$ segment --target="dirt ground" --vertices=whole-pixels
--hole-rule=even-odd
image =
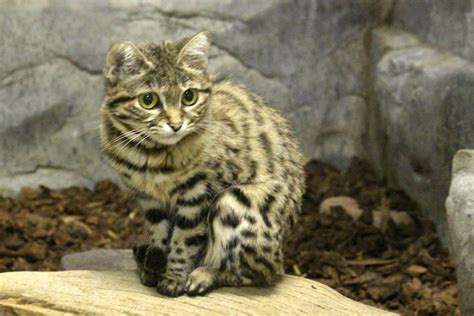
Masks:
[[[445,249],[441,246],[433,224],[421,216],[415,203],[408,198],[403,192],[392,190],[377,182],[373,172],[365,164],[355,161],[348,170],[343,172],[318,162],[312,162],[307,165],[308,188],[303,208],[303,213],[296,231],[292,232],[286,247],[286,273],[299,274],[326,284],[348,297],[364,303],[400,312],[404,315],[452,315],[459,314],[457,297],[458,291],[455,274],[454,262]],[[360,214],[357,221],[350,214]]]
[[[457,298],[458,289],[455,278],[454,263],[446,250],[441,247],[433,225],[421,216],[415,204],[401,192],[392,190],[377,182],[371,170],[363,163],[355,161],[347,171],[340,171],[326,164],[314,161],[307,165],[308,184],[301,219],[287,241],[285,266],[287,273],[299,275],[327,284],[344,295],[361,302],[399,312],[405,315],[452,315],[459,314]],[[38,191],[23,187],[20,195],[14,198],[0,196],[0,272],[28,270],[43,271],[58,270],[60,258],[66,254],[94,248],[130,248],[142,228],[136,205],[127,193],[111,182],[104,181],[97,184],[94,190],[74,187],[56,192],[42,186]]]

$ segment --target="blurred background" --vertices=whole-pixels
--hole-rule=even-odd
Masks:
[[[209,70],[247,84],[252,90],[263,95],[292,122],[308,158],[316,158],[344,167],[355,156],[371,161],[379,174],[413,195],[424,208],[432,210],[430,216],[441,226],[443,222],[443,204],[447,192],[450,160],[456,149],[474,145],[474,113],[471,109],[473,76],[474,42],[474,18],[469,0],[443,1],[420,0],[416,1],[338,1],[326,0],[304,1],[210,1],[2,1],[0,27],[2,31],[0,71],[0,136],[3,144],[0,153],[0,187],[15,189],[22,185],[40,183],[54,187],[76,184],[90,185],[96,180],[116,177],[101,159],[98,140],[99,109],[104,90],[101,72],[105,53],[112,42],[121,39],[155,41],[180,38],[201,30],[210,30],[214,36]]]
[[[255,92],[263,95],[290,120],[309,159],[314,158],[345,168],[353,157],[359,157],[371,163],[380,177],[386,177],[390,183],[407,191],[440,227],[444,222],[444,198],[448,194],[450,159],[457,148],[474,146],[474,113],[471,109],[473,92],[474,18],[470,0],[442,1],[372,0],[256,1],[137,1],[41,1],[0,1],[1,56],[0,67],[0,188],[16,190],[21,186],[43,184],[56,188],[77,184],[91,186],[96,180],[117,177],[101,158],[98,140],[99,109],[104,91],[101,73],[104,56],[112,42],[119,39],[155,41],[180,38],[201,30],[210,30],[214,36],[209,70],[248,85]]]
[[[341,0],[255,1],[251,0],[133,1],[26,1],[2,0],[0,6],[0,188],[4,195],[19,191],[22,186],[36,187],[41,184],[55,190],[76,185],[92,188],[99,179],[119,180],[101,156],[98,136],[99,110],[104,92],[101,66],[108,48],[115,40],[148,41],[175,40],[202,30],[210,30],[214,38],[210,56],[209,71],[248,85],[250,89],[262,95],[288,118],[296,132],[307,157],[346,170],[355,159],[369,165],[376,177],[393,188],[403,190],[435,225],[442,240],[446,240],[446,223],[444,203],[449,189],[451,159],[457,149],[474,147],[474,13],[472,0]]]

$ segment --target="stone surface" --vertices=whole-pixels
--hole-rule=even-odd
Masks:
[[[136,270],[136,264],[133,258],[132,250],[128,249],[116,249],[112,250],[100,249],[91,250],[67,255],[61,259],[61,266],[63,270],[94,270],[98,271],[117,270]]]
[[[460,150],[456,154],[453,160],[453,164],[452,179],[448,197],[446,203],[450,240],[451,249],[456,259],[457,269],[457,278],[459,283],[460,293],[460,301],[463,315],[474,315],[474,150]]]
[[[415,34],[420,37],[423,41],[463,57],[468,60],[474,61],[474,1],[472,0],[408,0],[396,0],[392,14],[393,25]]]
[[[92,189],[94,185],[94,181],[92,179],[81,176],[78,172],[64,168],[42,167],[38,167],[33,170],[16,172],[14,175],[8,176],[8,175],[0,178],[0,195],[5,196],[15,196],[18,190],[22,187],[35,187],[39,184],[50,188],[56,190],[68,187],[72,184],[85,187]]]
[[[385,176],[393,185],[401,188],[417,201],[428,216],[437,223],[441,234],[445,232],[445,217],[444,200],[448,193],[450,174],[450,162],[457,149],[474,147],[474,112],[472,108],[474,97],[474,65],[463,59],[422,44],[409,34],[384,27],[373,31],[371,52],[374,61],[372,95],[369,117],[369,157],[379,173]]]
[[[373,0],[335,1],[331,0],[303,1],[240,1],[204,0],[187,2],[185,6],[173,1],[88,1],[80,3],[42,0],[27,5],[22,1],[0,1],[0,28],[2,32],[0,47],[0,136],[3,141],[0,157],[0,187],[12,189],[31,184],[33,179],[55,186],[62,185],[61,179],[66,171],[79,174],[76,182],[73,178],[69,184],[82,184],[83,179],[94,180],[117,177],[101,158],[98,139],[99,108],[103,94],[103,83],[101,73],[103,59],[110,44],[117,39],[128,39],[133,41],[175,39],[206,29],[212,31],[214,44],[211,51],[210,70],[240,82],[248,84],[251,89],[261,94],[288,117],[296,130],[308,158],[321,158],[343,166],[355,155],[361,155],[365,113],[364,82],[359,79],[364,73],[367,62],[364,46],[364,37],[370,23],[367,7]],[[49,171],[47,177],[39,172],[44,169]]]
[[[170,298],[159,295],[154,288],[142,286],[134,271],[65,271],[61,272],[13,272],[0,274],[0,315],[158,315],[279,315],[283,314],[300,315],[397,315],[392,313],[357,302],[343,296],[327,286],[321,283],[295,276],[282,276],[273,287],[220,288],[204,296]]]

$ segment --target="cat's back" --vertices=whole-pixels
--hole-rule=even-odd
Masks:
[[[213,85],[210,107],[214,121],[222,127],[218,129],[217,142],[227,147],[231,146],[235,148],[235,153],[228,152],[228,156],[233,156],[243,164],[248,164],[248,161],[254,161],[260,166],[257,173],[260,179],[273,179],[283,181],[289,180],[301,188],[304,184],[302,180],[304,176],[303,169],[304,159],[299,146],[287,121],[278,111],[270,106],[259,96],[249,91],[245,86],[233,84],[229,81],[224,81]]]
[[[232,133],[225,133],[236,137],[241,136],[253,138],[267,138],[270,143],[296,149],[295,154],[302,156],[299,147],[287,120],[282,115],[279,111],[267,104],[263,98],[256,94],[248,90],[245,86],[235,84],[229,81],[222,81],[214,85],[210,102],[210,109],[215,120],[223,125],[230,127]]]
[[[278,121],[285,124],[284,128],[288,128],[286,122],[281,115],[274,109],[267,105],[261,97],[252,92],[246,87],[244,85],[232,83],[231,81],[226,80],[215,84],[212,89],[211,109],[216,118],[232,116],[237,120],[239,119],[243,121],[242,124],[249,122],[249,124],[256,123],[252,128],[258,128],[266,124]]]

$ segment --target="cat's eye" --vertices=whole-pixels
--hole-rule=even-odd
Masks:
[[[186,106],[190,106],[196,103],[196,102],[198,98],[198,92],[194,89],[188,89],[183,93],[182,98],[182,104]]]
[[[157,94],[150,92],[142,94],[139,97],[139,102],[142,107],[146,109],[151,109],[156,106],[159,102],[159,98],[157,95]]]

